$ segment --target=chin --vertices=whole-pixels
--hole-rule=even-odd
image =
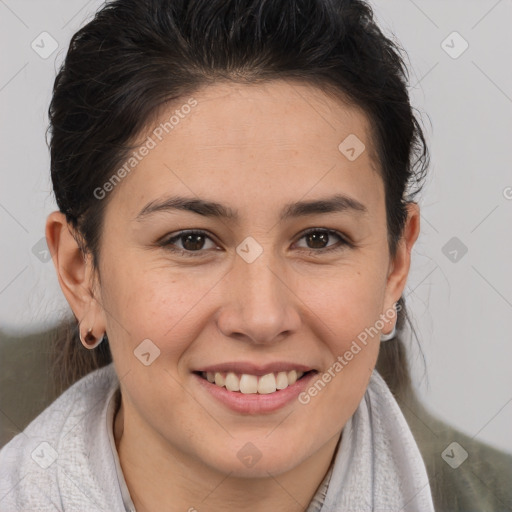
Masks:
[[[285,446],[283,442],[283,433],[278,438],[276,434],[275,442],[271,443],[263,437],[258,440],[251,441],[249,436],[243,441],[233,441],[221,448],[221,452],[210,451],[207,461],[203,458],[203,462],[210,466],[215,470],[235,478],[268,478],[269,474],[276,476],[291,470],[297,466],[307,457],[307,453],[301,453],[301,449],[304,449],[304,444],[299,442],[295,445]]]

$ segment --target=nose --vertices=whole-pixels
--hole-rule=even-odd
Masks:
[[[219,329],[225,336],[239,339],[255,344],[267,344],[274,343],[298,331],[302,319],[297,308],[300,302],[286,281],[286,272],[271,258],[265,255],[269,253],[265,251],[253,263],[248,263],[238,256],[231,271],[226,277],[223,293],[225,300],[217,316],[217,324]]]

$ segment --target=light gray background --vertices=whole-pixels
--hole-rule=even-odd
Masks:
[[[511,112],[512,102],[511,32],[512,4],[510,0],[380,0],[371,2],[384,32],[393,32],[409,54],[411,74],[410,98],[422,117],[432,156],[430,176],[420,200],[422,211],[422,233],[413,252],[413,264],[406,290],[407,302],[415,323],[426,360],[426,372],[416,342],[411,342],[410,355],[414,370],[414,384],[431,410],[466,433],[512,453],[512,335],[512,232]],[[56,70],[63,58],[71,36],[103,2],[74,0],[0,0],[1,67],[0,72],[1,140],[0,237],[0,325],[5,331],[31,331],[54,324],[67,308],[51,261],[43,262],[31,251],[44,235],[45,216],[55,208],[49,177],[49,158],[44,138],[47,122],[47,111]],[[42,59],[30,45],[45,30],[60,45],[48,59]],[[464,44],[455,31],[470,45],[457,59],[445,52],[458,53]],[[444,247],[455,236],[455,246]],[[462,257],[461,243],[468,249]]]

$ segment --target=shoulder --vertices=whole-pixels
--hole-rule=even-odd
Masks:
[[[400,400],[399,404],[414,436],[426,465],[436,510],[440,512],[492,512],[512,509],[512,455],[496,449],[460,431],[436,417],[423,406],[416,396],[412,396],[405,400]]]
[[[90,373],[74,384],[60,396],[28,425],[25,430],[17,435],[0,450],[0,508],[5,511],[34,509],[41,510],[53,510],[51,507],[59,504],[63,476],[68,472],[66,468],[71,463],[72,469],[87,459],[89,447],[88,437],[97,426],[108,399],[118,387],[119,383],[112,363]]]

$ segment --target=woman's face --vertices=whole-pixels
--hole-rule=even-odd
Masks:
[[[100,319],[107,331],[123,397],[124,434],[151,441],[163,451],[236,476],[277,474],[293,468],[336,439],[363,396],[378,355],[379,335],[369,336],[363,345],[361,333],[374,326],[389,333],[395,319],[384,325],[379,320],[401,296],[408,268],[408,259],[392,262],[388,250],[383,181],[376,171],[367,118],[359,111],[309,86],[279,80],[262,85],[219,84],[203,89],[171,107],[141,139],[148,150],[137,150],[140,160],[115,186],[106,209],[102,235],[97,294]],[[232,389],[240,382],[245,393],[220,387],[229,370]],[[293,369],[303,372],[314,370],[293,384]],[[199,372],[211,372],[218,384],[209,382]],[[200,235],[179,236],[183,230],[198,230]],[[328,383],[317,383],[327,371],[331,376]],[[289,387],[272,392],[274,386]]]

